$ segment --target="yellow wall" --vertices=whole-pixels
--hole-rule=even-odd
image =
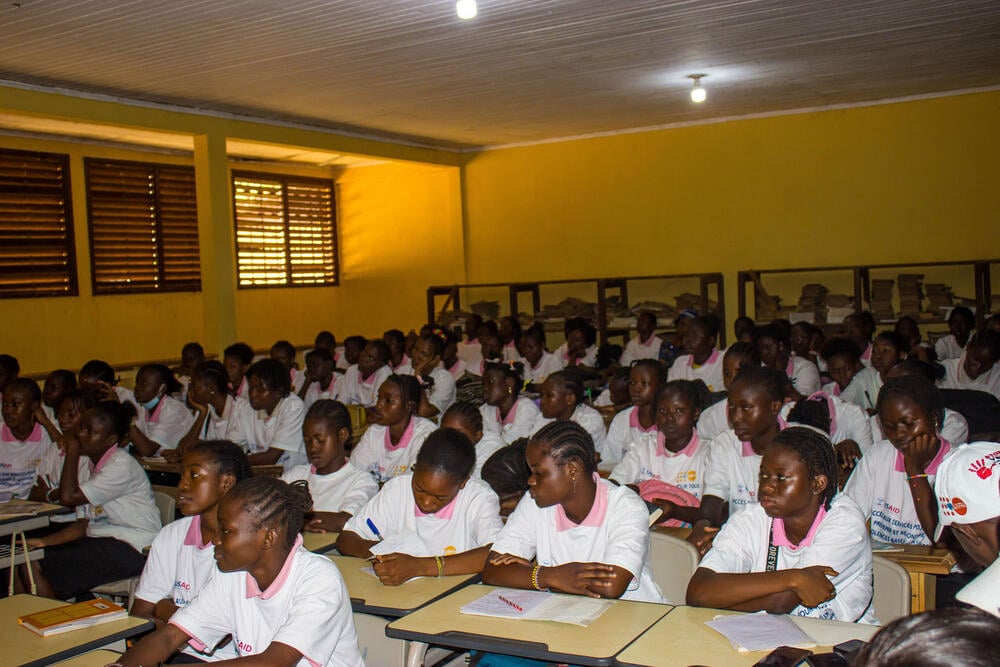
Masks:
[[[464,173],[468,277],[473,282],[724,271],[727,283],[728,321],[736,317],[735,272],[741,269],[968,259],[998,255],[996,194],[1000,189],[996,157],[1000,152],[1000,93],[993,92],[857,108],[728,122],[481,152],[470,159]],[[785,299],[797,300],[795,288]]]

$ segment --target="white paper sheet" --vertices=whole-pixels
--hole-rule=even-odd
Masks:
[[[460,608],[462,614],[487,616],[520,620],[535,620],[560,622],[586,627],[595,621],[613,604],[611,601],[572,595],[563,595],[537,591],[504,588],[491,591],[480,598]]]
[[[787,616],[760,612],[752,614],[718,616],[706,624],[727,638],[738,651],[751,651],[772,650],[780,646],[810,647],[816,645],[815,641],[804,632]]]

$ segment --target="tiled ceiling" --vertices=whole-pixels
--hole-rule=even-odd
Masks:
[[[743,115],[871,101],[1000,85],[1000,0],[479,0],[480,16],[469,22],[456,18],[453,0],[22,0],[0,4],[0,79],[299,123],[455,148],[497,145]],[[704,73],[709,100],[700,106],[689,102],[687,74]]]

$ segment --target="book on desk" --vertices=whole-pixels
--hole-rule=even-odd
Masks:
[[[66,605],[62,605],[46,610],[18,617],[18,623],[27,629],[43,637],[50,636],[126,618],[128,612],[121,606],[103,599],[93,599],[87,601]]]

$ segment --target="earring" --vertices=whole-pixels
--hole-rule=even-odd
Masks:
[[[576,483],[577,481],[575,476],[571,478],[572,480],[572,491],[575,495],[576,489]]]
[[[513,393],[513,392],[512,388],[508,388],[507,391],[508,395],[512,395]]]

